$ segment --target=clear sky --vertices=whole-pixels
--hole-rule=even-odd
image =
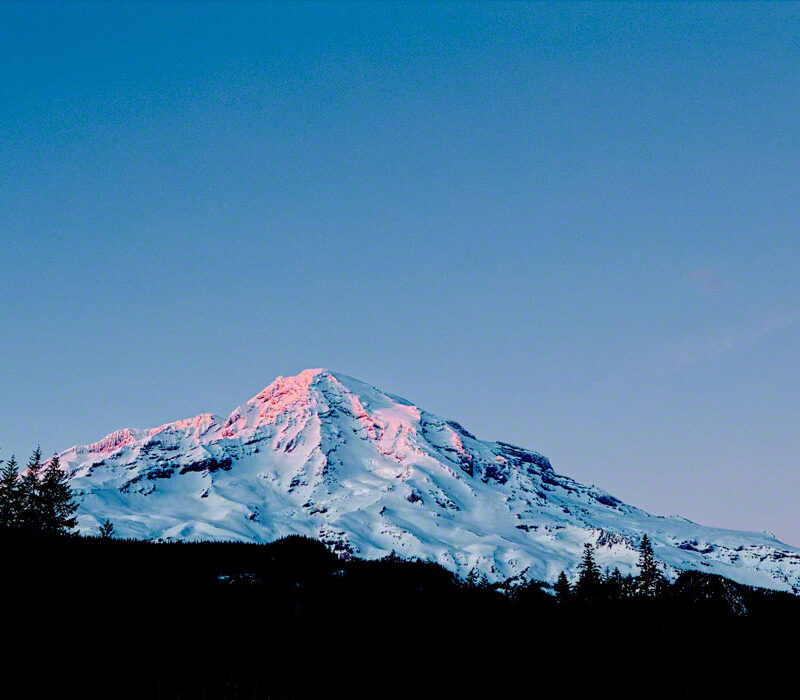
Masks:
[[[799,4],[425,4],[39,4],[0,3],[0,456],[26,456],[38,442],[47,453],[92,441],[122,426],[147,427],[206,411],[226,414],[278,376],[320,366],[348,373],[461,423],[481,437],[515,442],[550,455],[557,470],[660,514],[681,514],[704,524],[769,531],[800,546],[800,8]]]

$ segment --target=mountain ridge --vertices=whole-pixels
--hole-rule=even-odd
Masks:
[[[151,539],[225,539],[266,542],[291,533],[318,538],[342,556],[380,557],[394,551],[402,556],[433,560],[462,575],[475,568],[492,581],[517,577],[553,581],[561,569],[574,570],[585,541],[596,545],[599,564],[632,571],[640,536],[647,532],[668,577],[691,569],[724,575],[742,583],[796,591],[800,589],[800,551],[766,534],[709,528],[680,517],[655,516],[626,503],[607,492],[557,473],[545,455],[505,442],[480,440],[457,422],[431,414],[406,399],[386,393],[353,377],[323,369],[307,369],[295,376],[279,377],[225,417],[207,413],[144,430],[122,428],[89,445],[73,447],[59,455],[79,501],[79,529],[92,533],[107,516],[121,535]]]

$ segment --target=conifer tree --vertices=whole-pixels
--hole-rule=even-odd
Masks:
[[[579,577],[576,586],[576,592],[581,600],[588,601],[596,598],[601,580],[601,574],[594,558],[594,549],[590,543],[586,543],[584,549],[584,555],[578,567]]]
[[[21,514],[21,484],[15,458],[13,454],[0,471],[0,528],[12,528],[19,525]]]
[[[633,597],[636,593],[636,581],[632,575],[630,573],[622,579],[622,583],[621,594],[622,598],[629,598]]]
[[[568,601],[571,595],[572,591],[571,587],[565,572],[563,570],[559,575],[554,588],[558,602],[563,605]]]
[[[477,567],[473,567],[468,573],[466,577],[466,582],[468,587],[481,589],[489,587],[489,583],[486,575],[479,571]]]
[[[608,575],[605,582],[608,592],[608,597],[612,600],[618,600],[624,597],[624,580],[618,567],[615,567],[613,571]]]
[[[41,449],[37,447],[28,461],[26,470],[20,480],[20,521],[23,528],[37,532],[41,530],[40,476],[42,465]]]
[[[72,490],[68,483],[66,473],[61,469],[58,455],[54,455],[43,472],[40,482],[40,521],[42,531],[48,534],[66,534],[77,525],[77,519],[73,516],[78,507],[73,501],[73,495]]]
[[[647,534],[644,534],[640,544],[638,565],[640,572],[637,578],[637,588],[639,593],[647,597],[653,597],[659,593],[664,583],[664,579],[658,568],[654,555],[651,542]]]
[[[107,518],[104,523],[100,527],[99,532],[101,539],[109,539],[113,537],[115,533],[115,530],[112,522]]]

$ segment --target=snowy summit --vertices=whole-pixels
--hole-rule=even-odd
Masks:
[[[121,429],[90,445],[73,447],[60,455],[79,502],[79,529],[89,535],[108,517],[120,536],[159,539],[269,541],[294,532],[319,539],[344,556],[376,558],[390,553],[433,560],[462,575],[475,568],[494,581],[515,577],[554,581],[561,569],[574,570],[586,541],[596,545],[598,564],[630,571],[635,565],[640,537],[647,532],[668,577],[688,569],[717,573],[743,583],[800,591],[800,551],[766,534],[709,528],[681,518],[655,516],[622,502],[605,491],[557,474],[544,455],[506,443],[481,441],[457,423],[429,413],[407,401],[337,372],[310,368],[293,377],[280,377],[226,418],[205,414],[147,430]]]

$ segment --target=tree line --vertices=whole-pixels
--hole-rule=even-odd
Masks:
[[[14,455],[7,461],[0,460],[0,525],[0,529],[16,530],[53,535],[66,535],[77,526],[76,507],[66,473],[61,468],[57,453],[44,464],[41,451],[38,446],[29,459],[24,472],[20,472]],[[659,569],[649,536],[644,533],[639,546],[638,575],[623,576],[618,568],[602,572],[595,559],[595,552],[591,543],[586,543],[575,583],[570,582],[564,570],[553,587],[558,603],[581,602],[588,603],[636,598],[657,598],[669,589],[669,582]],[[466,586],[480,588],[489,586],[486,578],[474,569],[466,576]],[[100,526],[99,537],[107,539],[115,535],[114,527],[109,519]]]
[[[78,507],[66,473],[62,468],[57,454],[44,463],[41,450],[36,447],[22,472],[13,454],[8,461],[0,460],[0,530],[49,535],[70,535],[77,525],[76,511]],[[669,595],[670,583],[660,570],[648,534],[643,534],[639,545],[638,574],[623,576],[618,568],[601,570],[596,561],[594,547],[589,543],[585,544],[582,558],[577,568],[577,578],[572,582],[563,570],[552,588],[559,605],[602,603],[634,599],[657,599]],[[484,575],[473,569],[462,582],[467,588],[484,589],[492,588]],[[99,535],[101,539],[110,539],[116,534],[113,524],[108,519],[100,526]],[[394,553],[386,561],[401,561]],[[530,587],[540,586],[542,582],[531,582]]]
[[[43,462],[41,450],[37,447],[28,461],[25,470],[21,473],[14,455],[7,461],[0,460],[0,514],[0,528],[52,535],[66,535],[77,526],[75,514],[78,506],[73,499],[73,493],[68,483],[66,473],[61,468],[58,455],[54,455],[49,461]]]
[[[584,545],[584,553],[578,568],[578,578],[572,584],[563,570],[560,574],[553,589],[560,604],[574,602],[591,603],[595,602],[620,600],[632,598],[656,598],[666,593],[669,588],[669,582],[659,569],[654,554],[650,538],[644,533],[639,546],[638,575],[623,576],[618,568],[602,571],[596,562],[594,548],[589,542]]]

